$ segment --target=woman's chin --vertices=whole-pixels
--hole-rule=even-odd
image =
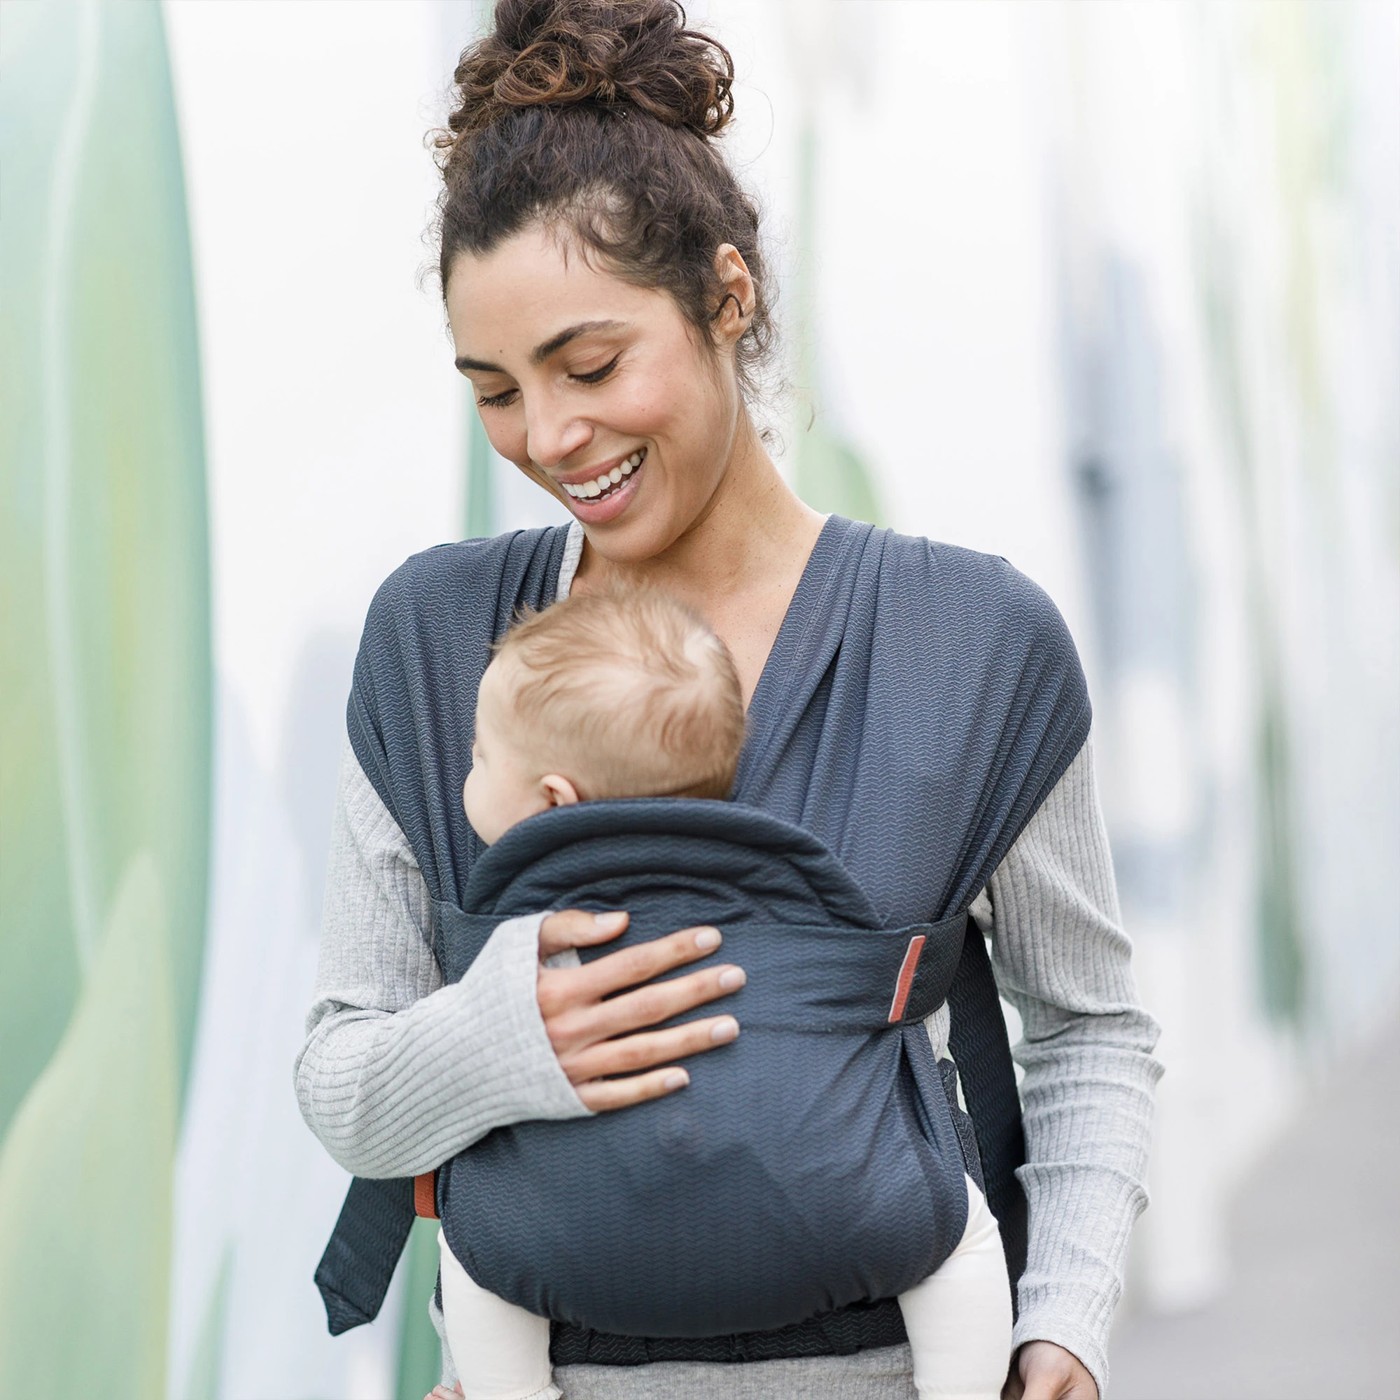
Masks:
[[[625,569],[642,567],[663,556],[675,542],[676,536],[666,528],[666,524],[655,512],[631,511],[610,525],[596,527],[582,522],[588,550],[597,560]]]

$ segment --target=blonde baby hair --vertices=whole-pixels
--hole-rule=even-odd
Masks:
[[[507,679],[511,720],[521,741],[575,785],[581,798],[668,796],[726,798],[732,787],[744,738],[744,707],[739,679],[728,649],[697,613],[663,592],[651,589],[613,587],[571,596],[539,612],[528,612],[496,643],[496,657],[510,662]]]

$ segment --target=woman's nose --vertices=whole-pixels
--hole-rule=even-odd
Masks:
[[[568,411],[564,406],[544,403],[527,410],[527,450],[530,460],[541,469],[551,470],[556,468],[573,454],[588,444],[592,430],[590,425]]]

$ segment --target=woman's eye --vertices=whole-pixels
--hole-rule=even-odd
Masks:
[[[620,359],[620,353],[608,362],[597,369],[583,373],[572,374],[571,377],[578,382],[589,384],[598,383],[607,377],[616,367]]]
[[[519,392],[515,389],[509,389],[493,395],[478,395],[475,401],[479,407],[503,407],[509,405]]]

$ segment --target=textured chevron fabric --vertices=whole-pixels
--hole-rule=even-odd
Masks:
[[[1002,560],[831,518],[815,548],[750,707],[751,732],[736,787],[736,799],[819,836],[863,888],[883,928],[942,921],[964,910],[1083,744],[1090,720],[1082,675],[1064,624],[1044,594]],[[387,581],[371,607],[347,718],[355,757],[406,839],[433,899],[459,904],[482,848],[466,823],[458,798],[468,759],[475,691],[495,638],[521,603],[543,606],[553,598],[567,532],[558,529],[440,548],[416,557]],[[1005,1230],[1017,1198],[1019,1123],[1005,1040],[984,955],[981,1000],[953,992],[953,1040],[988,1174],[988,1194]],[[888,1305],[835,1313],[794,1349],[750,1353],[777,1356],[855,1350],[898,1338]],[[1000,1081],[1000,1117],[991,1154],[983,1141],[994,1093],[973,1086]],[[608,1347],[591,1344],[573,1355],[598,1360],[645,1361],[654,1351],[607,1356]],[[715,1357],[704,1346],[667,1356]],[[981,1058],[994,1065],[986,1076],[970,1072]]]
[[[588,803],[543,814],[514,828],[475,865],[464,897],[471,917],[447,905],[437,911],[439,959],[449,980],[460,975],[503,917],[542,908],[627,908],[632,919],[622,945],[660,935],[697,918],[722,928],[728,957],[744,965],[749,982],[728,1004],[744,1028],[738,1041],[708,1055],[684,1093],[594,1120],[522,1123],[499,1129],[446,1164],[439,1175],[439,1211],[450,1247],[479,1284],[535,1313],[580,1327],[649,1338],[704,1338],[783,1327],[864,1299],[894,1297],[938,1268],[962,1237],[966,1216],[965,1160],[922,1020],[946,997],[963,946],[966,918],[888,930],[834,856],[806,831],[733,802],[657,800]],[[894,1006],[904,967],[912,968],[911,994]]]
[[[1138,1002],[1096,790],[1091,736],[1017,840],[971,908],[980,929],[988,935],[999,985],[1020,1014],[1027,1165],[1022,1169],[1032,1226],[1013,1343],[1042,1338],[1065,1345],[1087,1365],[1103,1395],[1108,1381],[1107,1338],[1122,1286],[1129,1231],[1145,1202],[1144,1180],[1158,1063],[1151,1054],[1159,1029]],[[523,1120],[588,1116],[555,1058],[536,1003],[540,914],[503,921],[462,982],[445,984],[432,950],[432,903],[412,852],[346,743],[332,829],[319,970],[294,1080],[305,1119],[338,1162],[365,1177],[404,1177],[436,1165],[496,1127]],[[915,1400],[907,1345],[874,1346],[850,1327],[858,1352],[835,1333],[828,1354],[753,1364],[653,1361],[644,1366],[560,1363],[556,1375],[572,1400],[708,1400],[716,1394],[772,1400],[812,1394],[843,1400]],[[949,1012],[945,1005],[925,1022],[935,1054],[947,1053]],[[451,1350],[443,1343],[443,1379],[456,1379]],[[566,551],[559,589],[566,590],[573,571]],[[442,1319],[430,1296],[424,1300],[438,1329]],[[859,1315],[848,1308],[833,1317],[844,1322]]]

